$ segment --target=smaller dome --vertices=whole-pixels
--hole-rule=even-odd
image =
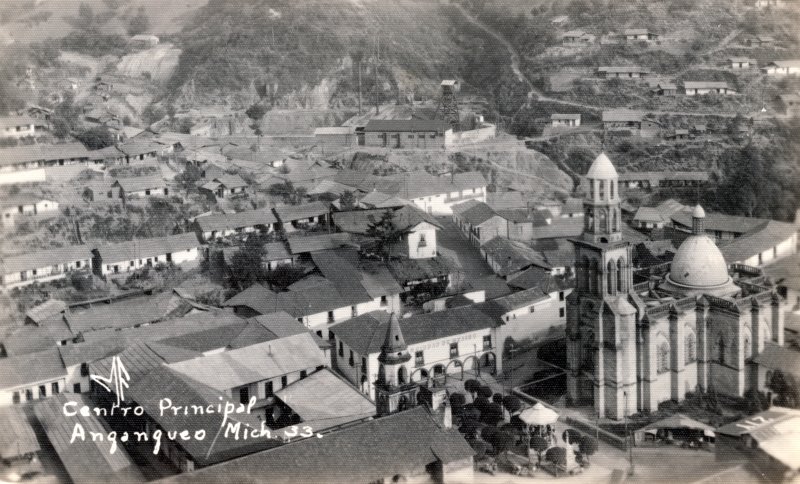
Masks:
[[[617,179],[618,175],[614,166],[608,157],[602,152],[593,162],[586,175],[587,178],[592,179]]]
[[[693,218],[705,218],[705,213],[703,208],[698,204],[694,209],[692,215]]]

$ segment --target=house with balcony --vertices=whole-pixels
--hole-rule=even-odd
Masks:
[[[330,341],[333,345],[333,368],[371,399],[375,399],[375,384],[381,364],[378,360],[391,318],[396,318],[409,352],[413,358],[408,377],[410,382],[440,381],[445,382],[449,374],[462,379],[471,372],[485,372],[492,374],[502,372],[502,342],[497,340],[497,327],[502,324],[501,317],[504,312],[503,308],[491,301],[452,309],[400,318],[393,314],[380,311],[371,312],[332,326]]]

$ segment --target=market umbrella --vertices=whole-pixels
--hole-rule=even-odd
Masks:
[[[706,436],[714,436],[713,432],[714,428],[708,425],[680,414],[675,415],[653,423],[645,427],[645,431],[656,429],[673,429],[684,428],[698,430],[702,430]]]
[[[554,411],[546,407],[541,402],[537,402],[533,407],[528,408],[521,412],[519,416],[522,421],[529,425],[536,425],[536,426],[552,424],[557,421],[559,415]]]

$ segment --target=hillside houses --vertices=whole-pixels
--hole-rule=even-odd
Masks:
[[[78,245],[39,251],[27,254],[5,257],[0,260],[0,282],[4,289],[26,285],[31,283],[48,281],[65,278],[75,271],[81,271],[85,272],[89,270],[91,256],[90,249],[84,245]]]
[[[563,43],[568,45],[581,44],[591,44],[595,42],[596,36],[588,33],[582,30],[574,30],[566,32],[561,35],[562,41]]]
[[[791,60],[778,60],[767,63],[760,69],[763,73],[769,76],[779,76],[796,75],[800,73],[800,59],[795,59]]]
[[[246,193],[248,185],[239,175],[230,175],[226,174],[217,176],[199,187],[199,191],[204,194],[213,199],[218,198],[222,199],[240,195]]]
[[[738,94],[737,92],[726,83],[728,82],[708,81],[685,81],[683,84],[685,95],[689,96],[713,94],[730,95]]]
[[[17,139],[36,136],[47,130],[47,123],[41,119],[28,116],[0,116],[0,138],[12,138]]]
[[[650,75],[651,71],[650,69],[637,66],[602,66],[597,69],[598,75],[603,78],[610,79],[614,78],[625,79],[639,79]]]
[[[39,182],[44,182],[46,178],[45,169],[70,165],[87,165],[89,161],[94,159],[93,153],[89,151],[80,143],[68,143],[59,145],[48,145],[44,144],[26,145],[0,149],[0,184]]]
[[[234,213],[214,214],[197,217],[194,223],[195,230],[199,239],[205,242],[239,233],[248,233],[257,232],[266,234],[275,230],[278,221],[270,208],[265,208]]]
[[[479,246],[500,235],[507,237],[508,233],[507,223],[505,219],[499,215],[490,207],[486,203],[473,200],[462,203],[453,206],[453,220],[457,226],[461,229],[464,234],[474,245]]]
[[[53,200],[49,200],[26,193],[19,193],[21,194],[12,195],[3,200],[0,200],[0,224],[3,227],[13,227],[18,220],[25,217],[46,216],[56,216],[59,212],[59,203]]]
[[[732,57],[727,59],[727,63],[730,65],[731,69],[736,70],[749,69],[757,67],[757,61],[751,58],[745,57]]]
[[[369,146],[391,148],[445,148],[445,133],[451,129],[446,122],[439,120],[428,120],[412,118],[408,120],[390,120],[372,119],[363,127],[364,145]]]
[[[579,127],[581,124],[581,114],[559,114],[555,113],[551,115],[551,123],[553,127]]]
[[[437,231],[443,227],[435,218],[413,206],[403,206],[403,207],[389,211],[394,228],[401,233],[401,239],[388,249],[389,255],[415,259],[425,259],[437,256]],[[387,212],[387,208],[346,212],[337,212],[333,214],[333,222],[336,227],[343,232],[361,235],[369,235],[371,227],[377,225]]]
[[[623,39],[627,42],[646,41],[646,42],[655,41],[659,39],[659,35],[646,29],[638,28],[633,29],[627,29],[623,31],[622,35]]]
[[[112,187],[117,193],[119,198],[125,201],[129,201],[133,199],[160,196],[169,196],[169,190],[165,182],[161,176],[142,176],[144,177],[121,178],[114,181]]]
[[[602,111],[602,122],[605,131],[645,137],[652,137],[657,136],[660,130],[660,124],[653,120],[645,119],[643,112],[634,110],[622,109]]]
[[[312,202],[299,205],[286,205],[274,208],[280,227],[284,232],[289,233],[293,232],[299,229],[313,227],[327,224],[329,220],[330,207],[324,202]]]
[[[144,267],[151,267],[160,263],[167,264],[171,263],[176,265],[196,261],[200,255],[199,250],[201,245],[194,233],[185,233],[171,236],[135,240],[101,246],[92,251],[92,271],[99,276],[104,276],[131,272]]]

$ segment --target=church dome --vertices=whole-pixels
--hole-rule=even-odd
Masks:
[[[730,280],[725,260],[719,249],[710,237],[703,235],[692,235],[681,244],[672,262],[668,279],[670,283],[692,289],[715,288],[728,284]]]
[[[613,179],[617,179],[618,175],[616,170],[609,158],[602,152],[593,162],[586,175],[586,178],[591,179],[599,179],[604,180]]]

